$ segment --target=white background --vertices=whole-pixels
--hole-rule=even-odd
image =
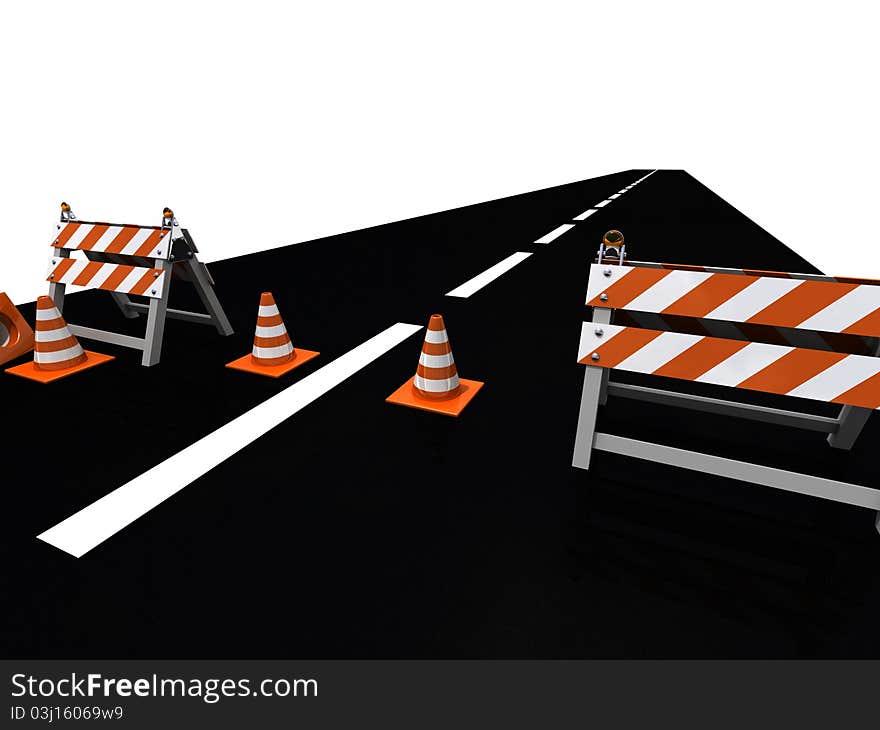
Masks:
[[[274,3],[80,2],[7,3],[0,24],[2,167],[0,171],[0,287],[20,303],[43,292],[48,245],[62,198],[84,219],[158,224],[162,207],[170,204],[195,235],[208,261],[636,167],[684,168],[828,273],[880,276],[875,175],[878,164],[877,19],[866,2],[806,3],[736,2],[726,11],[708,2],[368,2]]]

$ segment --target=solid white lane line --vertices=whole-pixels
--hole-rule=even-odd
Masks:
[[[562,224],[549,233],[533,242],[539,244],[546,244],[550,243],[569,230],[575,227],[574,224]]]
[[[573,220],[580,221],[584,220],[598,211],[596,210],[598,209],[592,208],[573,218]]]
[[[465,283],[447,293],[446,296],[466,298],[478,291],[505,273],[530,256],[532,253],[520,252],[516,252]]]
[[[596,208],[600,208],[605,206],[609,204],[611,201],[610,199],[606,199],[596,204],[595,205]]]
[[[410,336],[422,329],[419,325],[397,323],[210,434],[39,535],[38,538],[76,557],[80,557],[130,524],[239,451],[277,426]]]

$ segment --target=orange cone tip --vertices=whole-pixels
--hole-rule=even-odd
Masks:
[[[485,383],[459,378],[442,315],[434,314],[430,318],[417,369],[416,374],[387,398],[386,402],[450,416],[458,416]]]
[[[70,331],[65,321],[51,298],[47,296],[42,296],[37,299],[34,356],[33,361],[7,369],[6,372],[43,383],[51,382],[80,371],[88,369],[113,359],[111,356],[84,350]]]
[[[261,296],[252,352],[226,365],[228,368],[277,378],[304,364],[321,353],[293,347],[292,342],[272,294],[265,291]]]

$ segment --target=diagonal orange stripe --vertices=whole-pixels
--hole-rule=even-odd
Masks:
[[[854,289],[857,285],[832,282],[806,280],[752,317],[747,322],[787,327],[795,327]]]
[[[716,338],[703,338],[652,373],[663,376],[687,380],[694,380],[745,347],[750,344],[745,341],[739,341]]]
[[[871,377],[832,400],[834,403],[850,405],[874,409],[880,408],[880,372]]]
[[[46,280],[53,281],[60,281],[71,267],[76,263],[76,259],[70,258],[62,259],[52,273],[53,276]]]
[[[672,314],[693,317],[704,317],[725,302],[756,281],[756,277],[728,274],[714,274],[663,310],[663,314]]]
[[[610,308],[623,308],[631,301],[662,279],[672,273],[670,270],[643,268],[632,268],[629,273],[607,288],[604,292],[608,296],[608,300],[603,303],[598,296],[586,303],[589,306],[596,306]]]
[[[162,273],[154,269],[149,269],[131,289],[129,293],[137,295],[142,295],[159,279],[153,275],[156,273]]]
[[[122,265],[115,265],[115,268],[113,272],[105,281],[100,288],[109,291],[115,291],[117,288],[131,272],[133,268],[132,266]]]
[[[120,253],[130,241],[137,233],[140,228],[127,226],[122,228],[122,229],[104,251],[107,253]]]
[[[736,387],[771,393],[785,394],[846,357],[845,353],[828,352],[798,348],[791,351],[753,375],[740,383]]]
[[[877,309],[843,330],[844,334],[853,334],[872,337],[880,337],[880,309]]]
[[[661,331],[627,327],[606,343],[601,344],[601,338],[595,337],[597,347],[590,352],[579,362],[583,364],[595,365],[605,367],[614,367],[657,337],[663,334]],[[590,359],[593,352],[597,352],[601,358],[597,361]]]
[[[70,283],[80,286],[86,286],[98,271],[102,268],[103,264],[99,262],[89,262],[75,279]]]
[[[81,250],[90,250],[109,228],[109,224],[95,224],[79,245],[78,248]]]
[[[81,224],[79,223],[68,223],[58,234],[56,237],[56,241],[52,245],[59,248],[63,247],[78,229]]]
[[[162,239],[163,235],[162,231],[154,230],[150,234],[145,241],[136,251],[133,255],[140,256],[145,256],[149,255]]]

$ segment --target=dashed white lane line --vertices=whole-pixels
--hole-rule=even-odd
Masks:
[[[619,196],[620,198],[621,193],[617,193],[609,196],[609,200],[613,200],[618,198]]]
[[[80,557],[127,526],[248,445],[259,438],[406,339],[423,328],[418,325],[397,323],[188,447],[39,535],[38,538],[76,557]]]
[[[549,244],[557,238],[576,226],[573,224],[562,224],[549,233],[534,241],[537,244]]]
[[[582,221],[597,212],[597,209],[592,208],[585,211],[579,215],[573,218],[573,220],[578,221]]]
[[[610,203],[611,202],[613,202],[609,199],[607,199],[595,204],[595,207],[598,208],[604,207]]]
[[[465,298],[469,297],[529,257],[532,253],[522,252],[516,252],[465,283],[447,293],[446,296]]]

